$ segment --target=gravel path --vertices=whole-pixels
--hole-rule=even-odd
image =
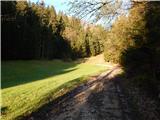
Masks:
[[[132,116],[128,106],[127,101],[122,93],[120,88],[118,84],[117,85],[115,81],[119,79],[114,77],[120,72],[120,67],[115,67],[110,70],[106,72],[101,74],[101,75],[96,77],[92,77],[87,83],[80,86],[74,90],[72,91],[62,99],[58,100],[58,102],[51,105],[50,106],[49,110],[45,110],[47,111],[47,113],[43,112],[47,115],[42,114],[42,112],[38,115],[36,114],[29,118],[29,119],[42,120],[131,120],[131,116]]]

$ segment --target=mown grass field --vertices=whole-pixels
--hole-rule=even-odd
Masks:
[[[78,64],[79,63],[69,62],[63,62],[58,60],[54,60],[52,61],[12,61],[2,62],[1,68],[2,84],[2,90],[1,88],[2,96],[2,101],[1,105],[2,109],[2,119],[7,120],[12,120],[30,113],[37,109],[44,104],[45,104],[59,96],[72,89],[79,84],[85,81],[87,79],[85,79],[88,75],[95,74],[106,69],[106,67],[93,65],[84,63]]]

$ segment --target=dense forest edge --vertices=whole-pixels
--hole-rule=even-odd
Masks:
[[[114,24],[108,34],[108,39],[105,44],[105,48],[104,52],[106,61],[110,61],[114,62],[119,63],[121,64],[126,74],[127,80],[128,78],[130,83],[133,83],[132,82],[138,86],[143,88],[149,92],[152,92],[149,94],[157,97],[160,93],[160,89],[159,84],[160,86],[160,80],[159,76],[160,72],[160,62],[159,64],[160,58],[160,39],[159,41],[160,35],[160,23],[157,21],[160,21],[160,2],[134,2],[134,3],[127,16],[120,16]]]
[[[46,6],[45,3],[37,3],[37,4],[24,1],[18,2],[2,2],[2,60],[24,59],[48,59],[48,60],[57,58],[64,59],[74,59],[82,57],[87,57],[96,55],[103,52],[103,43],[106,37],[106,30],[102,26],[98,25],[87,24],[79,19],[74,17],[70,17],[66,15],[61,12],[57,13],[56,12],[53,6]]]
[[[106,29],[100,25],[89,24],[75,17],[68,16],[62,12],[56,13],[54,6],[46,6],[45,3],[34,3],[23,1],[14,1],[10,2],[5,1],[1,2],[2,16],[1,22],[2,28],[1,27],[2,33],[2,61],[15,60],[46,60],[61,59],[65,61],[70,61],[86,57],[95,56],[103,53],[105,61],[108,62],[115,63],[120,65],[125,72],[119,76],[124,78],[123,86],[124,84],[124,91],[130,88],[138,88],[140,92],[143,91],[150,97],[158,101],[160,100],[160,30],[160,2],[150,2],[146,1],[142,2],[134,2],[128,12],[117,17],[110,28]],[[158,105],[156,110],[159,111]],[[135,105],[136,107],[137,102],[136,100]],[[125,94],[131,94],[130,92]]]

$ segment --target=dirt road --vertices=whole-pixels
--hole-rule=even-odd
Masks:
[[[124,95],[122,93],[120,88],[116,82],[116,81],[120,79],[116,77],[120,70],[120,67],[115,67],[110,70],[98,76],[93,76],[87,83],[80,86],[75,89],[66,95],[64,96],[56,102],[50,105],[49,110],[47,107],[45,111],[43,111],[38,114],[37,113],[28,119],[33,119],[38,120],[36,119],[45,120],[131,120],[131,116],[132,116],[130,111],[126,100]]]

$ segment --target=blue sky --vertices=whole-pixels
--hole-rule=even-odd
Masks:
[[[60,11],[62,11],[67,14],[68,13],[67,9],[68,11],[68,5],[66,3],[71,0],[43,0],[44,1],[46,5],[53,5],[57,13]],[[100,24],[106,26],[104,27],[109,26],[111,25],[107,23],[106,25],[104,20],[104,24],[102,20],[101,20],[96,24]],[[35,2],[35,3],[39,1],[39,2],[42,1],[42,0],[30,0],[31,2]],[[88,19],[84,19],[86,18],[82,19],[87,22],[92,22]],[[123,0],[127,3],[129,0]]]
[[[69,6],[68,7],[67,2],[69,2],[69,0],[43,0],[44,1],[46,5],[53,5],[57,13],[60,11],[64,11],[62,12],[67,14],[69,11],[67,11]],[[30,0],[30,1],[35,3],[39,1],[40,3],[41,0]],[[87,22],[89,21],[84,19],[82,19]],[[69,14],[68,13],[68,15],[69,15]]]
[[[68,0],[44,0],[45,4],[48,5],[53,5],[58,13],[58,11],[68,12],[66,11],[67,9],[67,5],[64,3]],[[35,2],[36,3],[38,1],[42,1],[40,0],[30,0],[31,2]]]

